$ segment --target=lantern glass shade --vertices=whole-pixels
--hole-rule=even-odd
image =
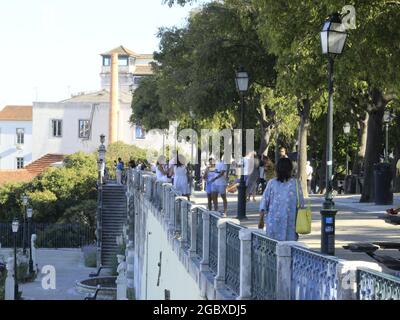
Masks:
[[[28,196],[24,195],[22,197],[22,201],[25,206],[28,202]]]
[[[13,233],[17,233],[19,228],[19,224],[18,220],[15,219],[12,223],[12,231]]]
[[[322,30],[320,35],[321,37],[322,54],[331,54],[338,55],[342,53],[347,37],[347,33],[345,27],[341,22],[340,16],[336,13],[330,16],[325,22]]]
[[[33,213],[33,209],[32,208],[28,208],[27,211],[27,216],[28,218],[32,218]]]
[[[100,136],[100,140],[101,144],[104,144],[105,140],[105,135],[103,134],[101,135]]]
[[[384,113],[383,119],[384,123],[389,123],[391,119],[391,116],[390,111],[386,110]]]
[[[344,132],[347,136],[350,132],[351,128],[349,123],[345,123],[343,127]]]
[[[248,74],[246,71],[241,70],[236,73],[236,87],[238,91],[238,92],[242,93],[247,92],[249,83],[249,79]]]

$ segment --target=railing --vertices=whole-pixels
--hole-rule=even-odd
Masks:
[[[359,268],[357,271],[357,300],[400,300],[400,278],[374,271],[369,269]]]
[[[196,232],[197,235],[196,240],[196,253],[199,257],[201,260],[203,256],[203,220],[202,215],[203,211],[201,209],[197,208],[196,207],[197,212],[196,219],[197,217]]]
[[[218,260],[218,226],[217,228],[218,218],[214,214],[210,214],[210,218],[209,222],[210,226],[209,239],[209,266],[211,271],[215,274],[217,274]]]
[[[38,248],[78,248],[95,243],[95,228],[79,224],[53,224],[33,223],[30,228],[31,234],[37,234],[36,244]],[[14,245],[14,235],[11,228],[11,223],[0,223],[0,242],[2,247],[7,248],[12,248]],[[20,224],[17,236],[17,247],[23,247],[23,240],[24,224]],[[30,238],[29,240],[27,225],[26,223],[26,247],[29,248]]]
[[[190,248],[191,246],[191,227],[192,221],[191,208],[192,204],[188,201],[184,201],[181,203],[182,217],[182,224],[185,223],[185,234],[186,248]]]
[[[241,228],[240,226],[229,223],[227,223],[226,234],[226,274],[225,282],[228,288],[229,288],[237,295],[239,295],[240,287],[240,247],[239,232]]]
[[[333,257],[324,256],[315,252],[297,247],[292,247],[291,251],[292,257],[292,277],[291,300],[337,300],[337,289],[338,283],[336,270],[338,263],[338,259]]]
[[[276,298],[277,265],[276,249],[277,241],[270,239],[263,235],[252,233],[252,248],[251,257],[252,261],[251,266],[251,278],[252,298],[255,300],[275,300]]]

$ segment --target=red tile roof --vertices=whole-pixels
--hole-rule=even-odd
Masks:
[[[47,168],[53,163],[63,161],[65,156],[63,155],[47,154],[28,165],[24,169],[14,170],[0,170],[0,186],[7,183],[24,182],[28,182],[32,180],[39,175]]]
[[[0,121],[32,121],[32,106],[16,106],[8,105],[10,106],[5,106],[0,112]]]

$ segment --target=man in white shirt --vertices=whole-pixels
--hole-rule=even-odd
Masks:
[[[311,187],[311,183],[312,179],[313,169],[311,165],[310,166],[310,161],[307,161],[306,168],[307,181],[307,185],[308,193],[311,194],[312,192]]]

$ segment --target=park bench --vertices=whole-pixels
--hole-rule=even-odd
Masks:
[[[388,255],[379,255],[374,252],[380,250],[391,249],[395,249],[400,250],[400,243],[390,242],[375,242],[373,243],[355,243],[343,246],[344,249],[349,250],[353,252],[363,252],[365,253],[376,261],[382,264],[386,267],[392,270],[400,271],[400,260],[392,257]]]

